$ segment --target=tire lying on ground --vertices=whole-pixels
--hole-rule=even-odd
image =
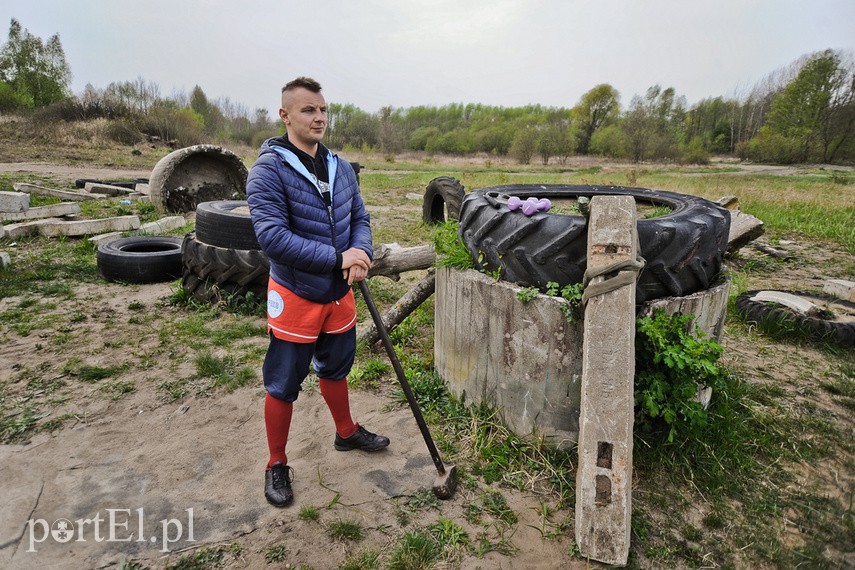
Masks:
[[[260,249],[251,221],[247,202],[238,200],[223,200],[199,203],[196,209],[196,236],[199,241],[206,244],[224,248],[255,250]]]
[[[132,283],[151,283],[169,281],[182,275],[182,239],[177,237],[153,236],[135,236],[114,240],[99,246],[96,255],[98,269],[102,276],[109,281],[116,281]]]
[[[243,297],[250,293],[260,301],[266,300],[269,266],[269,262],[265,254],[260,250],[248,250],[218,247],[199,241],[196,235],[191,233],[184,237],[182,248],[182,287],[197,300],[210,303],[216,303],[234,296]]]
[[[464,197],[464,186],[457,179],[447,176],[442,176],[433,179],[428,183],[424,197],[423,206],[423,221],[428,224],[440,224],[445,222],[446,218],[458,220],[462,201]]]
[[[726,250],[730,219],[728,211],[712,202],[698,197],[669,192],[627,187],[576,185],[503,185],[477,190],[464,197],[460,213],[460,233],[478,268],[493,272],[499,270],[501,279],[542,288],[552,281],[562,286],[581,282],[586,268],[587,244],[587,221],[583,216],[548,213],[537,213],[529,217],[518,211],[509,211],[507,201],[510,196],[556,199],[616,195],[632,195],[637,202],[669,207],[672,211],[666,215],[637,221],[640,252],[646,263],[637,283],[637,303],[662,297],[682,296],[708,288],[721,271],[723,256]]]
[[[829,312],[824,315],[803,315],[777,303],[752,299],[761,291],[752,289],[738,296],[735,303],[739,313],[747,322],[759,324],[771,323],[792,327],[814,339],[838,344],[847,347],[855,347],[855,303],[823,295],[796,291],[779,291],[798,296]]]
[[[167,212],[180,213],[192,211],[201,202],[244,198],[246,181],[248,172],[240,158],[230,151],[220,146],[205,144],[182,148],[172,152],[159,160],[152,171],[149,182],[150,200],[159,213]]]

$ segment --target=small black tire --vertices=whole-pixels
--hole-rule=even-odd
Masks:
[[[186,235],[183,242],[182,269],[182,285],[186,291],[201,301],[210,302],[217,302],[225,299],[223,294],[243,296],[247,293],[252,293],[261,300],[266,299],[266,294],[269,272],[269,262],[265,254],[260,250],[245,250],[219,247],[203,243],[193,233]]]
[[[659,217],[637,220],[640,253],[647,262],[639,277],[636,289],[637,303],[664,297],[687,295],[708,288],[721,273],[730,225],[730,215],[726,209],[700,197],[649,189],[611,186],[525,184],[499,186],[481,189],[466,195],[460,210],[460,234],[477,268],[498,273],[503,280],[544,288],[551,281],[563,286],[581,282],[587,265],[587,221],[583,216],[546,213],[537,213],[529,217],[518,211],[510,211],[507,205],[509,196],[549,198],[553,199],[616,195],[631,195],[639,202],[668,206],[672,212]]]
[[[106,280],[130,283],[152,283],[169,281],[182,275],[182,239],[177,237],[155,236],[134,236],[114,240],[99,246],[96,254],[97,264],[100,273]]]
[[[101,181],[96,179],[76,179],[75,181],[75,185],[77,188],[81,188],[81,189],[85,187],[86,183],[101,183]]]
[[[761,291],[752,289],[738,296],[735,303],[737,310],[746,322],[757,324],[772,323],[785,323],[791,325],[811,338],[821,341],[831,342],[846,347],[855,347],[855,303],[828,296],[798,291],[780,291],[818,302],[835,312],[845,312],[850,318],[843,320],[830,320],[812,316],[802,315],[786,307],[776,303],[751,300]]]
[[[448,219],[459,220],[460,210],[465,192],[464,186],[455,178],[447,176],[440,176],[430,181],[427,186],[423,202],[423,221],[427,224],[442,224]]]
[[[205,202],[198,204],[196,210],[196,237],[200,242],[217,247],[245,250],[261,250],[260,246],[257,240],[249,213],[247,201],[235,200],[222,200]],[[239,211],[242,208],[246,208],[246,212]]]

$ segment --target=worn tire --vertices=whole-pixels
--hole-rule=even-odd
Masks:
[[[256,237],[248,209],[247,201],[231,200],[224,200],[199,203],[196,210],[196,237],[198,241],[213,246],[243,250],[257,250],[261,249]],[[246,213],[235,211],[241,208],[247,208]]]
[[[448,219],[458,220],[461,206],[464,196],[464,186],[457,179],[447,176],[440,176],[430,181],[427,186],[423,202],[423,221],[428,224],[442,224]]]
[[[749,323],[781,322],[793,325],[813,339],[831,342],[847,347],[855,347],[855,304],[847,301],[828,296],[796,291],[781,291],[820,302],[824,305],[830,306],[831,310],[837,313],[844,312],[850,316],[850,320],[838,321],[822,319],[817,317],[801,315],[788,308],[775,303],[751,300],[760,290],[753,290],[744,293],[737,297],[735,304],[740,315]]]
[[[266,299],[269,269],[269,262],[265,254],[260,250],[245,250],[219,247],[203,243],[192,233],[184,237],[182,261],[182,287],[197,299],[208,302],[223,300],[224,294],[243,296],[247,293],[252,293],[261,300]]]
[[[175,237],[153,236],[134,236],[111,241],[99,246],[96,254],[97,264],[100,273],[106,280],[133,283],[151,283],[168,281],[180,277],[182,273],[182,239]]]
[[[730,225],[730,216],[727,210],[705,199],[687,195],[639,188],[578,185],[506,185],[482,189],[467,195],[463,201],[460,214],[460,233],[478,268],[493,271],[500,270],[501,279],[542,288],[552,281],[562,286],[581,282],[587,265],[587,220],[581,216],[541,213],[529,217],[506,208],[509,196],[549,198],[553,199],[616,195],[630,195],[640,202],[669,206],[673,211],[661,217],[638,220],[637,224],[641,254],[647,262],[639,277],[636,296],[638,304],[656,298],[685,295],[708,288],[721,271]]]

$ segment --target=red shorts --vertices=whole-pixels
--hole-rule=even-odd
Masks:
[[[271,277],[268,284],[267,314],[268,318],[268,332],[282,340],[298,343],[312,343],[316,341],[320,333],[338,334],[348,331],[356,325],[356,314],[355,301],[352,289],[340,300],[324,304],[316,303],[302,298],[276,282]]]

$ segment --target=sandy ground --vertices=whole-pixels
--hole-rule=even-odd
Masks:
[[[120,377],[136,384],[136,392],[114,402],[98,391],[98,385],[83,384],[60,369],[72,354],[92,365],[110,366],[156,346],[155,330],[117,348],[110,348],[111,337],[122,333],[107,324],[128,322],[128,305],[136,302],[157,311],[156,302],[170,294],[170,284],[131,286],[104,283],[81,285],[68,313],[88,306],[84,345],[53,351],[48,347],[56,329],[25,336],[9,334],[0,346],[0,372],[7,379],[28,367],[36,368],[48,380],[64,380],[63,395],[76,416],[59,431],[37,434],[25,445],[0,445],[0,567],[20,569],[65,568],[112,568],[126,558],[158,568],[202,546],[242,545],[240,555],[225,558],[225,567],[264,567],[267,548],[284,544],[287,563],[316,569],[337,568],[348,558],[369,549],[385,551],[408,529],[430,525],[443,516],[465,523],[464,508],[485,489],[461,488],[453,499],[426,510],[411,510],[406,506],[413,496],[430,489],[437,473],[409,409],[381,394],[352,390],[352,416],[373,431],[391,436],[392,446],[378,454],[334,451],[332,419],[317,389],[308,388],[297,402],[288,448],[289,462],[296,471],[294,505],[282,510],[268,506],[263,495],[263,471],[267,456],[263,417],[263,389],[259,383],[227,394],[191,395],[169,403],[157,387],[162,381],[191,374],[193,363],[158,360],[152,367],[129,370]],[[508,532],[512,553],[461,557],[456,568],[526,568],[585,567],[567,555],[572,531],[555,540],[541,540],[538,496],[501,489],[510,506],[520,517],[513,531],[497,528],[490,538],[497,543],[500,532]],[[339,520],[357,522],[365,531],[365,538],[357,542],[329,540],[327,526]],[[320,509],[318,521],[301,520],[297,515],[305,505]],[[467,524],[467,531],[474,541],[484,527]],[[19,299],[0,299],[0,311],[14,305]],[[264,337],[252,341],[264,345]]]

